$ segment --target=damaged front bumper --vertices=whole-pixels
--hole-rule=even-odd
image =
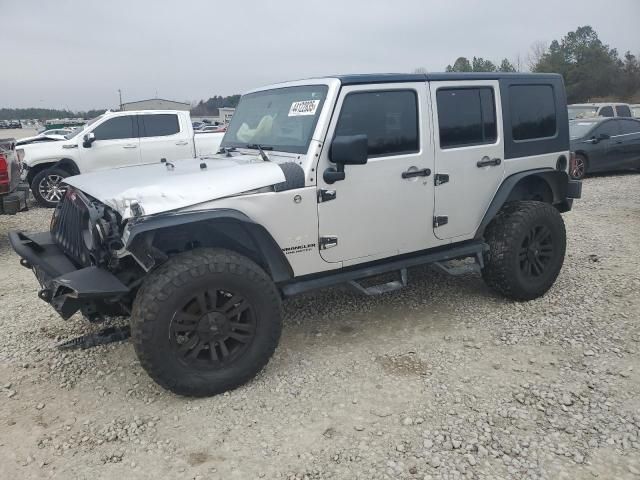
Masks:
[[[13,248],[21,258],[20,264],[33,270],[41,286],[38,296],[51,305],[66,320],[79,310],[89,317],[108,315],[124,315],[128,314],[121,300],[130,293],[130,288],[121,282],[116,276],[104,269],[94,266],[79,268],[75,266],[55,243],[49,232],[27,234],[17,231],[9,231],[9,240]]]

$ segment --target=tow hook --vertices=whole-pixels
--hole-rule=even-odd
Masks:
[[[87,349],[97,346],[127,340],[130,336],[130,326],[112,326],[97,332],[80,336],[60,343],[56,347],[61,350],[82,349]]]
[[[52,298],[52,291],[49,289],[43,289],[38,292],[38,297],[42,300],[48,303],[50,303]]]

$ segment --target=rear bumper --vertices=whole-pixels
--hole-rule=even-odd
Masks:
[[[24,185],[19,185],[15,191],[5,195],[0,195],[0,214],[13,215],[19,212],[27,209],[28,187]]]
[[[111,273],[95,266],[77,268],[64,254],[54,242],[49,232],[27,234],[17,231],[9,231],[9,240],[13,248],[21,258],[20,262],[24,267],[32,269],[41,286],[38,297],[51,304],[65,320],[79,310],[89,314],[107,314],[112,315],[125,314],[121,308],[119,300],[130,292],[130,289]]]
[[[554,204],[559,211],[563,213],[570,211],[572,208],[574,199],[578,199],[582,197],[581,196],[582,182],[578,180],[569,180],[567,186],[567,190],[566,197],[560,203]]]
[[[581,198],[582,182],[579,180],[569,180],[567,187],[567,198],[572,199],[577,199]]]

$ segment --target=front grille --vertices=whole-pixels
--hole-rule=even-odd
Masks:
[[[63,199],[57,206],[52,219],[50,231],[55,242],[71,260],[81,266],[88,266],[90,263],[89,251],[86,244],[85,237],[90,234],[89,229],[89,213],[86,205],[78,193],[69,187]]]

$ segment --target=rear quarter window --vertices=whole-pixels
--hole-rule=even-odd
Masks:
[[[633,134],[640,133],[640,121],[629,119],[628,120],[624,119],[625,120],[619,120],[622,134]]]
[[[511,85],[509,89],[510,111],[512,127],[513,141],[524,141],[554,137],[557,132],[557,118],[553,87],[549,85],[540,84],[538,85]]]
[[[629,107],[626,105],[617,105],[615,108],[616,112],[617,117],[632,117],[631,111]]]

